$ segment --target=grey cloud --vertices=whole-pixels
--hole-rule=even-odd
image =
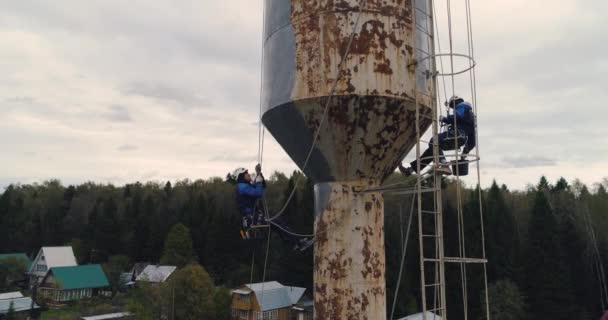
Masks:
[[[134,145],[125,144],[118,147],[117,150],[118,150],[122,152],[134,151],[138,149],[138,147]]]
[[[167,101],[176,103],[186,109],[202,107],[209,102],[203,97],[197,94],[192,90],[165,85],[157,83],[150,83],[136,82],[138,83],[133,83],[124,90],[124,93],[130,95],[137,95],[167,102]]]
[[[554,160],[543,156],[527,155],[522,155],[518,156],[506,156],[502,158],[502,166],[509,168],[518,168],[541,167],[556,166],[557,162]]]
[[[160,59],[165,60],[169,57],[185,57],[189,60],[202,60],[237,65],[241,68],[255,69],[260,60],[260,50],[251,51],[243,48],[257,48],[259,44],[259,30],[228,20],[219,24],[211,19],[196,19],[197,15],[192,15],[193,6],[170,3],[160,3],[154,8],[145,3],[139,4],[135,3],[125,10],[114,10],[124,4],[120,1],[85,2],[72,0],[65,0],[62,7],[43,1],[18,1],[5,8],[0,16],[5,15],[12,19],[26,21],[25,29],[37,32],[54,31],[65,31],[87,37],[114,39],[119,37],[143,50],[149,55],[155,55]],[[236,19],[238,12],[224,12],[226,19]],[[201,4],[194,11],[205,11],[207,5]],[[70,11],[64,8],[71,7]]]
[[[208,159],[208,161],[213,162],[223,162],[242,163],[251,163],[256,161],[258,157],[254,156],[233,155],[229,154],[223,154],[221,155],[215,156]]]
[[[108,120],[116,122],[132,122],[133,120],[127,107],[120,105],[113,105],[108,109],[110,109],[108,113],[105,116]]]
[[[33,104],[37,104],[37,102],[33,97],[27,96],[17,96],[19,97],[14,97],[5,99],[4,101],[9,104],[25,104],[29,105]]]

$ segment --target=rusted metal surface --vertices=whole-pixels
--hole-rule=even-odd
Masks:
[[[414,145],[414,117],[416,96],[423,107],[423,113],[430,114],[431,79],[417,86],[417,79],[425,71],[407,67],[416,62],[414,14],[411,0],[368,0],[366,9],[362,13],[348,56],[340,73],[335,95],[330,103],[328,115],[314,153],[304,172],[316,181],[343,181],[374,178],[382,180],[394,170],[398,162]],[[358,0],[272,0],[267,2],[270,7],[267,15],[263,96],[265,112],[263,118],[264,124],[297,164],[301,167],[310,147],[336,76],[342,55],[345,51],[359,12]],[[430,126],[430,121],[422,121],[423,128]]]
[[[365,9],[359,8],[359,0],[266,0],[266,6],[262,102],[264,110],[263,123],[299,167],[315,182],[316,229],[314,280],[315,319],[386,319],[383,198],[379,193],[356,193],[366,188],[377,186],[393,172],[399,162],[416,143],[415,115],[417,101],[423,116],[419,124],[423,131],[431,125],[432,78],[427,77],[429,63],[415,63],[428,55],[428,46],[416,44],[427,40],[427,28],[416,27],[413,21],[419,18],[411,0],[367,0]],[[361,14],[348,56],[339,74],[339,66],[360,12]],[[303,165],[313,142],[314,134],[320,126],[320,134],[307,165]],[[327,115],[321,127],[321,121],[327,104]],[[332,94],[337,75],[337,88]]]
[[[316,184],[315,189],[318,210],[315,220],[315,231],[317,235],[315,243],[314,266],[314,319],[361,319],[378,320],[385,319],[385,272],[383,200],[381,194],[357,192],[376,183],[372,181],[359,181],[357,182],[339,182]]]

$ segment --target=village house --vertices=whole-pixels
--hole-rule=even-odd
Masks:
[[[312,320],[312,305],[304,295],[306,288],[284,286],[277,281],[263,283],[247,284],[237,289],[232,291],[231,319],[236,320]]]
[[[41,282],[38,289],[38,295],[47,299],[56,304],[79,299],[88,298],[99,295],[109,296],[111,293],[109,287],[109,283],[100,265],[87,265],[63,267],[55,267],[51,268]]]
[[[166,282],[177,268],[176,266],[147,265],[143,270],[137,277],[136,280],[137,282],[160,283]]]
[[[5,319],[12,308],[14,319],[21,320],[26,320],[31,319],[32,309],[36,315],[40,307],[32,301],[31,297],[25,297],[19,292],[0,293],[0,319]]]
[[[71,246],[64,246],[62,247],[42,247],[33,261],[29,270],[30,280],[30,287],[40,283],[50,269],[56,267],[78,266]]]

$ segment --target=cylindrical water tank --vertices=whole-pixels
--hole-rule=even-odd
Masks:
[[[263,123],[298,166],[302,166],[310,148],[337,75],[338,80],[318,141],[304,172],[316,182],[345,181],[364,179],[382,180],[394,170],[398,161],[415,145],[415,105],[417,99],[423,115],[429,115],[432,96],[432,79],[426,75],[429,70],[428,41],[429,23],[426,18],[426,0],[415,3],[424,10],[416,9],[411,0],[367,0],[363,9],[359,7],[360,0],[267,0],[266,5],[263,78]],[[342,71],[338,74],[339,64],[354,31],[355,35]],[[430,118],[422,117],[421,130],[430,126]],[[352,30],[359,14],[361,14],[357,30]]]

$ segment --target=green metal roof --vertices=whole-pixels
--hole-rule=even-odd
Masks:
[[[107,278],[100,265],[97,264],[93,265],[70,266],[66,267],[54,267],[50,269],[50,273],[52,273],[57,285],[62,289],[66,290],[90,288],[97,288],[108,287],[109,285]]]
[[[0,254],[0,260],[12,258],[21,259],[25,260],[27,264],[26,265],[27,270],[29,270],[31,266],[32,262],[28,256],[24,253],[8,253],[4,254]]]

